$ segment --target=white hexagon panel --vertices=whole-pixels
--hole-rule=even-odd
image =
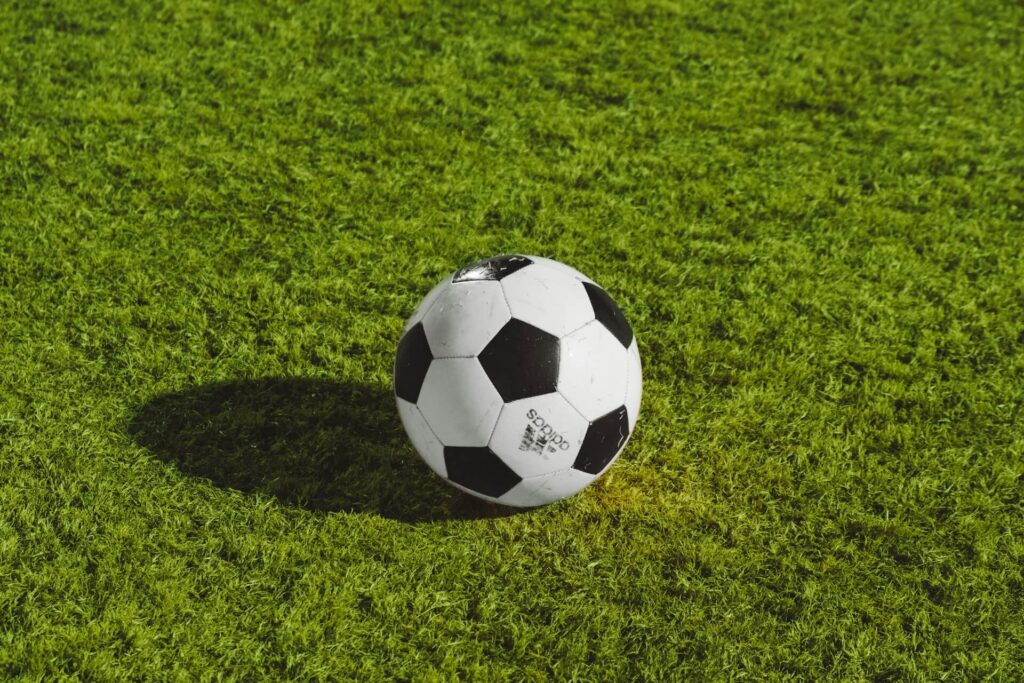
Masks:
[[[397,401],[399,414],[404,427],[411,442],[423,459],[440,477],[447,477],[444,458],[444,448],[432,431],[416,405],[399,397]]]
[[[560,361],[558,390],[587,420],[594,421],[616,408],[621,407],[626,397],[628,366],[627,350],[613,334],[599,321],[593,321],[582,328],[563,338],[560,343]]]
[[[478,354],[511,317],[500,283],[495,281],[467,281],[449,285],[440,293],[423,319],[424,330],[434,358],[457,357],[471,357]]]
[[[595,319],[594,309],[583,283],[570,275],[540,264],[534,264],[529,267],[523,268],[507,276],[500,281],[513,317],[536,327],[557,337],[561,337]]]
[[[490,440],[490,449],[521,477],[526,478],[554,472],[571,467],[577,457],[590,424],[558,392],[544,395],[516,400],[504,405]]]
[[[570,276],[582,282],[594,283],[593,281],[584,274],[568,265],[558,261],[542,257],[532,256],[527,257],[538,264]]]
[[[435,359],[428,368],[417,401],[417,406],[433,432],[445,447],[486,447],[503,404],[502,399],[476,358],[454,358],[450,359]]]

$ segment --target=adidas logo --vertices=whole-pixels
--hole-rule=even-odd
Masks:
[[[560,450],[568,450],[570,445],[567,439],[559,433],[541,416],[532,407],[527,414],[528,423],[525,428],[519,448],[520,451],[542,454],[546,451],[554,453]]]

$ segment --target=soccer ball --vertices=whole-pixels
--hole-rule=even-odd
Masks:
[[[634,427],[641,400],[641,363],[636,340],[621,310],[604,290],[578,271],[560,262],[533,256],[509,255],[484,260],[457,271],[432,289],[408,321],[397,351],[394,372],[396,400],[404,428],[419,454],[435,472],[457,488],[485,500],[516,507],[531,507],[550,503],[579,492],[606,471],[624,447]]]

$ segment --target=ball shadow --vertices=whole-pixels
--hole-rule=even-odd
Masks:
[[[389,389],[374,385],[305,378],[266,378],[218,383],[159,396],[144,404],[130,421],[129,431],[134,440],[161,460],[175,464],[183,473],[208,479],[217,486],[272,495],[283,503],[317,511],[373,512],[392,519],[409,522],[500,517],[516,513],[514,509],[494,505],[459,492],[431,472],[407,442]]]

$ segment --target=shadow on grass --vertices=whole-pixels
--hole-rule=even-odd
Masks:
[[[388,518],[409,522],[498,517],[513,514],[515,510],[486,503],[455,490],[430,471],[407,443],[390,390],[377,386],[303,378],[270,378],[213,384],[158,396],[141,407],[128,426],[133,439],[160,459],[174,464],[187,474],[207,478],[217,486],[272,495],[284,503],[318,511],[374,512]]]

